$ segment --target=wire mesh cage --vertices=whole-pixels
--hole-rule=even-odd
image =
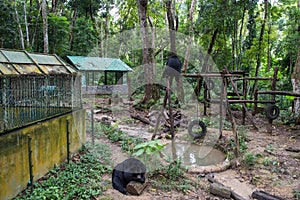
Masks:
[[[5,50],[1,49],[0,54],[0,133],[4,131],[24,126],[37,121],[72,111],[72,109],[81,107],[80,81],[76,81],[76,71],[71,67],[64,63],[60,58],[55,55],[33,54],[28,53],[25,51],[15,51]]]

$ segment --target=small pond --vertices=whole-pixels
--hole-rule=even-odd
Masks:
[[[169,144],[164,147],[164,153],[168,156],[177,158],[181,158],[182,164],[188,166],[205,166],[214,165],[220,163],[224,161],[226,157],[223,152],[217,149],[207,146],[189,143],[179,142],[175,142]]]

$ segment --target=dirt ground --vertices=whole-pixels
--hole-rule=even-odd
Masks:
[[[273,195],[279,196],[284,199],[297,199],[295,193],[300,191],[300,126],[291,126],[281,125],[275,120],[272,127],[272,134],[266,132],[267,119],[255,117],[255,121],[258,131],[254,130],[250,123],[246,123],[247,147],[246,151],[236,160],[232,164],[228,170],[233,171],[236,179],[243,183],[247,183],[253,190],[261,190]],[[209,189],[210,184],[208,180],[208,175],[204,174],[185,174],[193,180],[198,180],[201,176],[200,183],[201,187],[195,191],[189,191],[186,195],[176,191],[161,191],[151,186],[151,181],[140,196],[126,196],[122,194],[110,187],[105,191],[103,195],[97,198],[98,199],[169,199],[203,199],[212,200],[225,199],[220,197],[210,194]],[[113,162],[117,163],[122,161],[126,158],[119,145],[110,143],[107,139],[107,141],[99,141],[110,145],[113,152]],[[150,128],[150,125],[146,125],[138,120],[131,121],[126,126],[133,129],[138,128],[142,130]],[[223,130],[223,140],[225,147],[233,137],[231,130]],[[101,116],[106,115],[110,117],[111,113],[99,108],[97,115]],[[102,178],[109,181],[112,178],[108,175]],[[118,123],[117,117],[113,116],[114,120]],[[148,114],[144,112],[144,117]],[[151,137],[150,133],[146,137]],[[99,104],[103,105],[103,101]]]

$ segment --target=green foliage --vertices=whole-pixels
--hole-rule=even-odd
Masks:
[[[53,14],[49,14],[48,17],[48,21],[49,33],[48,31],[49,37],[49,48],[50,46],[49,52],[58,54],[63,57],[67,56],[69,48],[69,41],[70,23],[67,18],[68,17],[61,16],[57,16]]]
[[[150,141],[136,145],[133,149],[133,151],[134,151],[132,155],[138,157],[145,155],[149,155],[148,156],[153,154],[158,153],[158,151],[162,149],[164,145],[162,144],[160,140],[152,140]]]
[[[242,162],[244,165],[249,167],[250,166],[254,165],[256,162],[257,156],[249,152],[245,154],[243,158]]]
[[[172,162],[168,165],[162,166],[164,165],[158,164],[156,168],[156,169],[150,172],[149,177],[152,181],[153,182],[153,186],[163,190],[168,190],[166,191],[174,190],[174,189],[185,193],[189,190],[191,190],[193,186],[192,182],[185,178],[184,179],[184,174],[186,169],[182,166],[182,163],[180,159],[176,159],[178,160]]]
[[[90,53],[97,43],[96,30],[94,30],[93,26],[92,21],[88,20],[85,18],[77,18],[75,26],[72,31],[73,33],[73,40],[72,45],[70,49],[71,50],[71,54],[78,55],[88,55],[88,53]]]
[[[99,159],[94,156],[88,152],[86,148],[83,148],[81,152],[76,156],[73,159],[69,164],[65,163],[51,170],[47,175],[37,182],[34,183],[34,189],[32,190],[29,188],[16,198],[14,199],[89,199],[101,194],[103,190],[103,187],[101,181],[101,175],[112,171],[113,170],[109,167],[100,163]]]
[[[300,189],[294,189],[293,192],[295,200],[299,200],[300,198]]]
[[[296,114],[286,110],[281,110],[279,117],[280,121],[284,124],[288,125],[293,124],[296,122],[296,118],[297,118]]]
[[[135,146],[144,142],[144,139],[138,137],[134,137],[128,136],[130,137],[124,137],[122,141],[121,142],[121,146],[122,150],[128,152],[130,154],[131,154],[135,151],[134,148]]]

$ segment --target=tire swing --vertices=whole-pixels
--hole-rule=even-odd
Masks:
[[[188,132],[189,134],[194,140],[203,138],[206,134],[207,130],[206,126],[203,122],[198,119],[191,121],[188,125]],[[194,126],[197,126],[197,129],[195,130]],[[193,129],[194,127],[194,131]]]
[[[278,106],[274,105],[268,105],[270,106],[266,107],[265,113],[267,118],[271,120],[276,120],[274,119],[278,118],[279,114],[280,114],[280,110]]]

